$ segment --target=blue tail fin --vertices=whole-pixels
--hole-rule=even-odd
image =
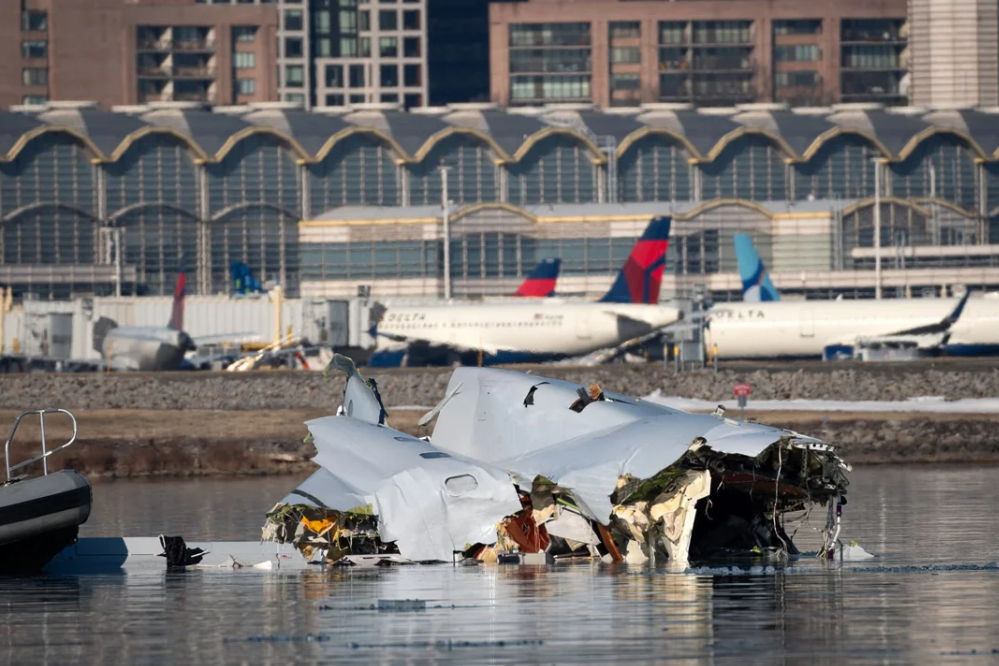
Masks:
[[[543,258],[517,290],[516,296],[525,297],[546,297],[554,295],[561,262],[560,258]]]
[[[634,247],[625,264],[619,272],[611,288],[599,302],[651,304],[658,303],[671,224],[671,217],[654,217]]]
[[[258,279],[253,275],[252,271],[245,263],[233,262],[231,265],[231,273],[234,286],[234,290],[236,294],[241,294],[262,293],[263,289]]]
[[[767,272],[751,238],[745,234],[734,234],[733,238],[740,277],[742,284],[743,298],[744,302],[763,302],[780,300],[779,293],[773,284]]]

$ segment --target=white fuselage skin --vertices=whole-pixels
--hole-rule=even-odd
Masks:
[[[561,302],[550,299],[537,299],[525,304],[453,305],[391,308],[387,310],[378,325],[378,349],[397,347],[402,339],[469,350],[482,349],[485,353],[516,352],[544,355],[582,355],[618,344],[675,322],[681,317],[679,311],[673,307],[653,305],[581,302]]]
[[[907,330],[939,323],[955,309],[959,300],[955,298],[936,299],[905,299],[818,301],[791,301],[718,304],[708,312],[709,327],[704,341],[709,354],[716,345],[718,358],[819,357],[829,345],[851,345],[862,339],[893,334]],[[958,321],[951,327],[949,344],[984,345],[999,345],[999,299],[972,296],[968,301]]]

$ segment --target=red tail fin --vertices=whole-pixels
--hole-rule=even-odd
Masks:
[[[170,329],[181,331],[184,329],[184,304],[186,288],[186,273],[180,272],[177,276],[177,280],[175,285],[172,315],[168,325]]]

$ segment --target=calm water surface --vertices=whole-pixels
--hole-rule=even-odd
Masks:
[[[834,567],[804,556],[785,571],[716,569],[678,575],[639,567],[581,564],[552,567],[484,567],[418,566],[356,572],[160,571],[69,577],[0,578],[0,662],[5,663],[364,663],[648,663],[670,661],[697,663],[999,663],[999,501],[999,467],[966,468],[858,468],[845,512],[844,535],[880,556],[876,560]],[[82,536],[181,534],[190,539],[255,540],[265,511],[297,483],[293,478],[220,481],[118,482],[95,485],[95,511]],[[381,613],[368,607],[385,599],[424,598],[428,610],[418,613]],[[817,534],[806,524],[795,538],[801,549],[816,549]]]

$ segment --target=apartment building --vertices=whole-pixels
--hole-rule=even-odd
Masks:
[[[277,83],[273,66],[277,27],[277,11],[274,6],[234,4],[219,6],[187,0],[91,0],[85,4],[76,0],[28,0],[0,4],[0,106],[42,104],[51,100],[94,100],[106,107],[158,101],[194,101],[209,104],[228,104],[275,99]]]
[[[691,0],[671,3],[652,0],[532,0],[514,3],[497,3],[490,6],[490,75],[492,100],[510,106],[573,102],[591,103],[603,106],[623,106],[659,102],[718,106],[772,100],[805,107],[841,102],[906,103],[908,82],[908,26],[905,0],[851,0],[802,3],[789,0]]]

